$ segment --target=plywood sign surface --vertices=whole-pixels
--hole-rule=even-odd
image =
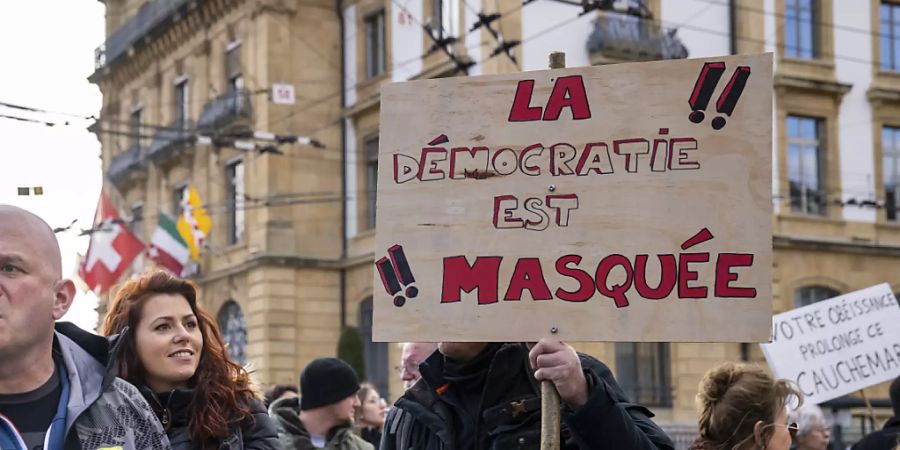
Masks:
[[[377,206],[377,243],[374,272],[374,338],[383,341],[532,341],[544,337],[584,341],[769,341],[771,325],[772,215],[772,57],[766,54],[525,72],[505,75],[435,79],[389,84],[382,89]]]

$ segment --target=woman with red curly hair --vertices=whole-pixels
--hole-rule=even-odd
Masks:
[[[102,328],[102,333],[108,336],[119,334],[121,350],[118,355],[119,376],[138,387],[156,413],[164,427],[174,450],[217,449],[240,450],[267,450],[280,449],[275,428],[262,403],[251,389],[247,371],[228,358],[220,332],[213,318],[197,302],[197,289],[193,283],[161,271],[156,271],[125,283],[113,299]]]

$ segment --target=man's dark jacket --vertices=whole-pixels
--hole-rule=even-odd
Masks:
[[[894,450],[900,442],[900,416],[893,416],[885,425],[883,429],[869,434],[852,447],[851,450]]]
[[[300,408],[300,399],[296,397],[289,397],[276,400],[269,406],[269,414],[275,421],[279,440],[283,450],[316,450],[316,447],[312,444],[310,435],[299,418]],[[331,429],[326,437],[326,445],[323,450],[373,450],[372,445],[353,433],[351,424],[337,426]]]
[[[467,411],[466,401],[457,394],[454,383],[448,383],[444,376],[444,356],[435,351],[420,367],[422,378],[395,403],[386,420],[381,450],[519,450],[538,449],[540,441],[540,385],[533,377],[528,360],[528,349],[524,344],[508,343],[498,346],[489,364],[480,401],[481,417],[476,422]],[[588,355],[578,354],[589,386],[589,400],[574,411],[565,406],[561,409],[562,450],[674,450],[674,445],[667,435],[649,419],[654,415],[646,408],[629,402],[606,365]]]

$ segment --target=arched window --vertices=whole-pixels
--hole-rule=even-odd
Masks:
[[[246,353],[247,337],[246,326],[244,316],[239,305],[234,300],[227,300],[219,311],[217,319],[224,340],[227,346],[227,353],[231,360],[241,365],[246,365]]]
[[[372,342],[372,335],[373,313],[373,302],[372,297],[368,297],[360,303],[359,310],[359,329],[363,344],[363,352],[366,374],[366,380],[373,384],[384,398],[390,398],[388,374],[388,344],[383,342]]]
[[[805,286],[795,290],[794,297],[794,307],[800,307],[810,305],[814,303],[834,297],[839,296],[841,292],[825,286]]]

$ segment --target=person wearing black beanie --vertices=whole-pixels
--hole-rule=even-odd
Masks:
[[[360,406],[357,395],[360,385],[355,371],[344,361],[334,358],[320,358],[311,362],[300,374],[300,397],[278,399],[272,403],[268,412],[276,419],[279,439],[285,450],[310,450],[318,448],[349,450],[374,450],[371,445],[353,433],[352,429],[355,410]]]

